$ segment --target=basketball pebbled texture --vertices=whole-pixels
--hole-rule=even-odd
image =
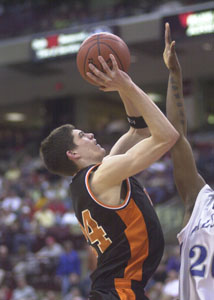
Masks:
[[[126,72],[128,71],[130,64],[130,54],[129,49],[125,42],[121,38],[116,35],[105,32],[97,33],[90,36],[82,43],[77,54],[76,61],[79,72],[84,79],[93,85],[97,85],[85,74],[91,71],[88,66],[89,62],[96,66],[99,70],[104,72],[101,64],[98,59],[98,56],[102,56],[110,68],[112,68],[112,63],[109,55],[113,54],[117,62],[119,69],[120,69]]]

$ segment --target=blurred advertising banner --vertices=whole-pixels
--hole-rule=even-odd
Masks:
[[[173,39],[177,40],[178,39],[186,38],[197,37],[204,35],[213,35],[214,31],[214,7],[213,9],[209,9],[198,11],[189,11],[175,15],[168,16],[163,18],[163,24],[164,24],[169,21],[171,29],[173,38]]]
[[[112,33],[117,34],[117,31],[115,27],[105,26],[97,26],[93,27],[87,28],[77,32],[67,33],[62,33],[50,34],[37,36],[32,39],[30,44],[32,56],[34,61],[40,61],[75,54],[77,53],[83,41],[87,38],[92,34],[102,32],[108,32]]]

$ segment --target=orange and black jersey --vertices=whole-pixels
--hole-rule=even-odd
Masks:
[[[164,243],[163,235],[159,221],[152,205],[144,190],[135,178],[131,177],[124,181],[126,188],[126,197],[123,203],[119,206],[107,206],[95,198],[89,186],[88,181],[90,174],[97,166],[89,166],[76,174],[70,186],[71,190],[71,194],[74,210],[89,244],[96,250],[98,257],[97,269],[91,275],[93,289],[125,287],[144,287],[156,269],[161,259],[163,253]]]

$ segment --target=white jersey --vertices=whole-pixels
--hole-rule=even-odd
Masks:
[[[180,300],[214,300],[214,192],[209,185],[205,185],[200,191],[196,199],[195,205],[189,221],[187,224],[177,236],[180,244],[181,250],[180,286],[179,288]]]

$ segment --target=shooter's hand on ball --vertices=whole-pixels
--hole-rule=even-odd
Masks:
[[[102,56],[99,56],[98,58],[103,68],[104,72],[99,71],[93,64],[89,64],[89,67],[92,72],[87,72],[87,76],[91,79],[98,85],[100,86],[100,90],[105,91],[120,91],[124,88],[128,88],[127,87],[132,81],[130,77],[126,73],[119,69],[115,58],[112,54],[110,54],[110,58],[112,62],[112,69],[110,69],[108,65],[105,61]]]

